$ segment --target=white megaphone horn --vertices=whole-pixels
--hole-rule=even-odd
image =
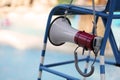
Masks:
[[[71,27],[71,23],[70,23],[69,19],[62,16],[55,18],[51,24],[50,26],[49,35],[49,39],[52,44],[58,46],[64,44],[66,42],[73,42],[74,44],[74,35],[79,31],[76,30]]]

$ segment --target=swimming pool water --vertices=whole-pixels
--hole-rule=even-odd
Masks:
[[[1,45],[0,48],[0,80],[37,80],[38,74],[39,65],[40,59],[41,50],[37,49],[31,49],[23,51],[22,50],[18,50],[9,46],[3,45]],[[65,54],[61,52],[59,52],[47,51],[45,60],[45,64],[47,64],[55,62],[60,62],[62,61],[74,59],[73,54]],[[82,78],[77,72],[74,66],[74,64],[71,64],[67,65],[56,67],[51,68],[61,72],[74,76],[78,78],[82,79]],[[119,80],[120,78],[119,73],[120,75],[120,68],[112,66],[106,65],[106,80]],[[42,80],[66,80],[57,76],[43,71],[43,75]],[[99,64],[97,63],[95,63],[95,73],[90,77],[86,80],[98,80],[100,79],[99,72]],[[79,64],[82,69],[83,69],[84,62],[80,62]],[[114,60],[113,58],[109,58],[110,60]]]

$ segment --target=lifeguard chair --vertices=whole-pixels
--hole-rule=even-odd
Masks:
[[[99,17],[101,17],[105,27],[104,26],[105,30],[101,46],[100,51],[100,60],[95,61],[100,63],[100,76],[101,80],[105,80],[105,64],[108,64],[120,67],[120,51],[115,40],[113,33],[111,29],[112,25],[111,27],[112,21],[114,19],[120,19],[120,14],[116,14],[113,12],[120,12],[120,0],[108,0],[107,3],[106,8],[104,10],[100,11],[95,10],[96,20],[96,24],[98,21]],[[84,15],[86,14],[93,15],[93,10],[91,9],[86,8],[73,5],[61,4],[63,5],[59,5],[53,8],[50,13],[48,19],[46,27],[46,33],[45,31],[44,41],[43,50],[42,50],[40,66],[39,71],[39,76],[38,80],[41,80],[42,72],[42,71],[46,71],[59,76],[64,78],[68,80],[81,80],[79,79],[74,77],[66,74],[64,73],[59,72],[51,69],[48,67],[58,66],[71,63],[75,62],[73,61],[69,61],[58,63],[53,64],[49,64],[45,65],[44,62],[45,55],[47,43],[49,30],[50,28],[51,20],[54,15],[64,15],[65,12],[67,8],[69,8],[68,13],[70,13],[72,15]],[[105,51],[106,43],[108,39],[109,39],[113,52],[115,59],[116,62],[113,62],[105,61],[104,57],[105,53]],[[79,59],[79,61],[85,61],[87,58],[83,59]],[[88,59],[91,61],[94,59]]]

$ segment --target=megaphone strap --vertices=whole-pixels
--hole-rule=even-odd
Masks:
[[[66,17],[68,13],[69,9],[72,4],[73,0],[71,0],[64,13],[64,17]]]

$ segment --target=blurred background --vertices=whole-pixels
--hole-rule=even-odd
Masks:
[[[46,25],[48,16],[51,9],[55,6],[59,4],[69,4],[70,0],[0,0],[0,79],[3,80],[37,80],[41,52]],[[49,57],[47,57],[45,63],[51,63],[55,61],[64,60],[74,59],[73,52],[76,47],[76,44],[66,43],[65,45],[58,47],[56,47],[52,45],[48,42],[47,50],[48,54],[45,55]],[[67,16],[70,18],[73,27],[80,30],[84,30],[87,32],[91,32],[92,28],[92,26],[93,16],[87,15],[83,16],[75,15],[73,16]],[[119,20],[115,20],[112,25],[116,27],[112,28],[113,32],[115,33],[115,37],[118,48],[119,48],[120,37],[119,36],[119,27],[120,25]],[[73,4],[78,5],[84,5],[91,6],[92,3],[91,0],[74,0]],[[104,28],[103,24],[101,20],[99,20],[98,25],[97,32],[98,30],[98,35],[103,36],[104,32]],[[110,46],[108,41],[106,49],[107,56],[109,56],[110,60],[114,61],[114,60]],[[49,80],[62,80],[64,79],[59,79],[58,77],[45,73],[45,78],[48,77]],[[106,0],[95,0],[95,4],[98,6],[99,5],[104,5],[106,4]],[[93,78],[89,78],[92,80],[94,79],[98,80],[99,78],[99,72],[96,72]],[[115,75],[112,73],[108,75],[107,75],[109,80],[118,80],[120,77],[116,77],[112,79],[109,79],[109,75]],[[62,68],[56,68],[56,69],[65,71],[67,71]],[[72,71],[71,70],[72,67],[67,66],[69,67],[68,71]],[[115,68],[112,70],[117,71],[118,68]],[[74,75],[76,76],[76,72],[73,72]],[[97,68],[98,70],[96,71],[99,71],[99,67]],[[109,71],[112,68],[108,68]],[[47,80],[46,79],[42,79],[45,80]],[[118,74],[120,73],[119,71]]]

